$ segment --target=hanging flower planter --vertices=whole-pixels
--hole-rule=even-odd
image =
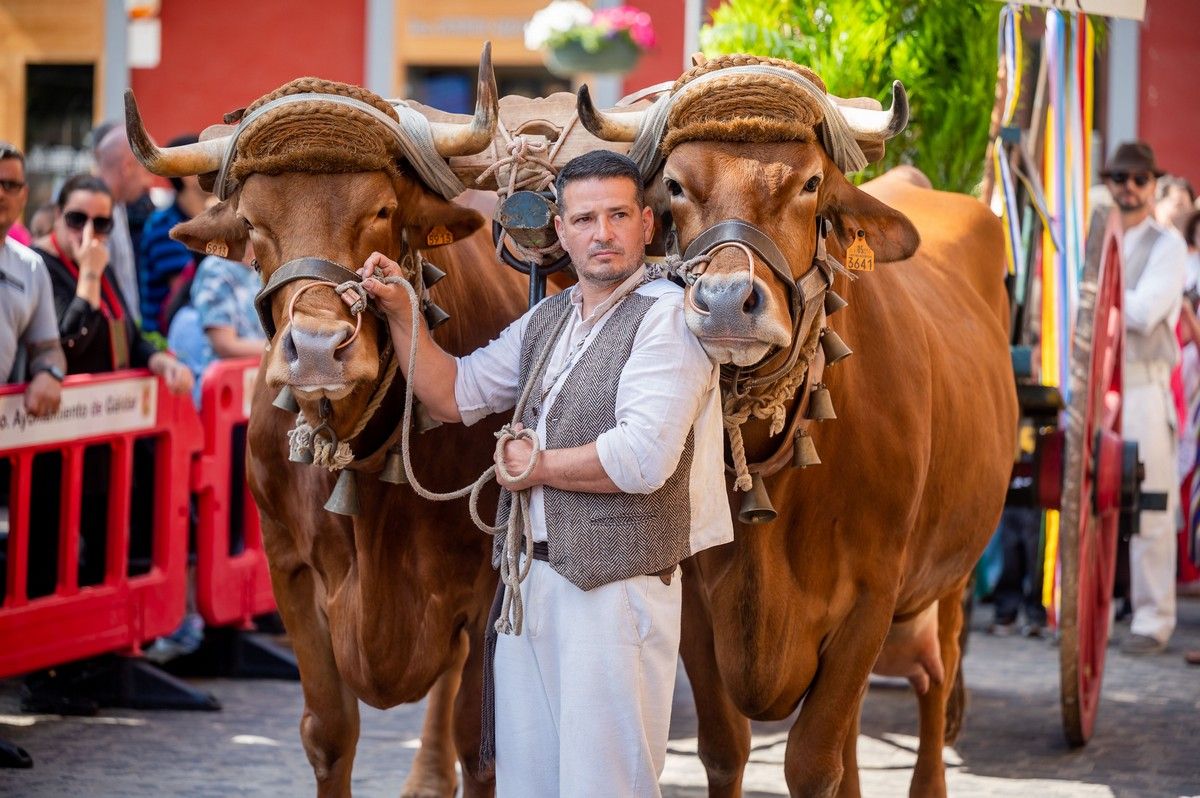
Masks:
[[[577,73],[626,73],[634,67],[643,52],[627,37],[623,35],[603,40],[595,50],[588,50],[580,41],[567,41],[556,47],[548,48],[544,54],[546,66],[553,73],[561,77],[568,77]]]
[[[592,10],[576,0],[555,0],[550,5],[536,12],[525,28],[525,42],[528,49],[541,51],[548,70],[562,77],[570,77],[582,73],[624,73],[630,71],[644,52],[653,46],[655,40],[650,15],[630,6]]]

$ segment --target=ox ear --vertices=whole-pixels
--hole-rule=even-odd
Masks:
[[[899,261],[911,257],[919,246],[920,236],[914,225],[904,214],[854,186],[836,171],[827,182],[821,212],[831,220],[842,247],[847,248],[855,239],[859,230],[865,231],[867,244],[874,251],[876,260],[883,262]]]
[[[475,210],[467,208],[428,193],[423,193],[410,212],[405,224],[408,240],[421,249],[428,249],[455,243],[468,237],[481,227],[485,221],[483,216]]]
[[[236,217],[236,194],[233,198],[220,202],[189,220],[176,225],[170,232],[171,237],[185,245],[189,250],[210,255],[214,255],[232,260],[242,260],[248,236],[245,226]]]

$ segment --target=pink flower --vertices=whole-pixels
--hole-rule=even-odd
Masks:
[[[643,50],[654,46],[656,39],[650,14],[631,6],[618,7],[596,10],[593,15],[592,24],[611,34],[615,34],[624,31],[637,46]]]

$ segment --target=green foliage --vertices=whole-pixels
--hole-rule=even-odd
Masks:
[[[900,79],[908,91],[912,113],[908,129],[889,143],[885,159],[862,173],[864,180],[900,163],[912,163],[928,175],[936,188],[964,192],[974,191],[981,179],[996,80],[996,43],[1000,4],[989,0],[728,0],[712,13],[712,22],[701,31],[701,45],[707,56],[742,52],[783,58],[811,67],[826,83],[830,92],[841,97],[872,96],[888,104],[892,79]]]

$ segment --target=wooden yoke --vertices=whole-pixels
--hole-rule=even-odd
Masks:
[[[559,169],[574,157],[600,148],[627,155],[631,145],[626,142],[609,142],[592,135],[578,120],[576,95],[560,91],[543,99],[511,95],[499,99],[499,119],[491,145],[475,155],[450,157],[449,166],[468,189],[496,192],[498,198],[493,215],[493,236],[499,258],[512,267],[530,276],[530,307],[545,295],[545,278],[570,268],[569,258],[559,243],[552,221],[558,211],[552,188]],[[433,122],[459,122],[470,118],[465,115],[450,113],[409,100],[407,104]],[[643,110],[651,100],[641,99],[609,113]],[[555,278],[557,288],[567,287],[574,279]]]
[[[450,166],[468,188],[496,191],[505,197],[511,184],[518,190],[545,190],[561,166],[576,156],[599,148],[626,154],[630,145],[623,142],[606,142],[592,135],[578,122],[575,94],[559,92],[544,98],[528,98],[516,95],[505,96],[499,99],[500,118],[492,144],[478,154],[450,158]],[[409,105],[433,122],[461,122],[470,118],[466,115],[449,113],[410,100]],[[629,111],[645,109],[650,101],[642,100],[628,107]],[[524,140],[523,156],[516,156]]]

